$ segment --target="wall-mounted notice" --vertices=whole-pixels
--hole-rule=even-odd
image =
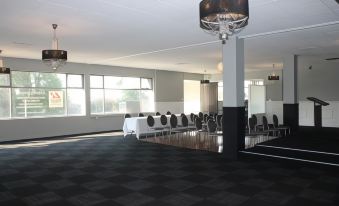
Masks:
[[[49,108],[62,108],[64,105],[64,101],[63,96],[64,98],[63,91],[49,91]]]

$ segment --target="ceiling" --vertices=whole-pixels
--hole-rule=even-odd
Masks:
[[[0,47],[3,51],[3,56],[37,59],[41,59],[41,50],[51,48],[52,31],[51,24],[55,23],[59,24],[58,33],[59,47],[69,52],[69,61],[74,62],[154,69],[181,71],[196,73],[217,73],[217,65],[221,60],[221,44],[215,36],[211,36],[200,29],[199,24],[199,0],[95,0],[2,0],[0,16]],[[245,40],[245,62],[247,70],[259,70],[272,68],[272,64],[281,65],[283,56],[287,54],[312,55],[331,57],[339,57],[339,4],[332,0],[249,0],[250,12],[249,25],[238,35]]]

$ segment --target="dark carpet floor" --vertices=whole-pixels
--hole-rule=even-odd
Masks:
[[[258,159],[244,159],[237,161],[227,161],[219,154],[192,150],[138,141],[131,137],[124,139],[120,137],[99,136],[93,137],[69,138],[11,144],[0,144],[0,206],[18,206],[22,205],[37,206],[108,206],[113,205],[137,206],[141,205],[172,206],[249,205],[272,206],[283,205],[339,205],[339,172],[326,168],[315,168],[310,166],[281,163],[273,161]]]

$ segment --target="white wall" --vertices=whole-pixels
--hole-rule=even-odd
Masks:
[[[153,78],[156,82],[155,74],[155,70],[151,70],[134,68],[115,67],[109,66],[72,63],[67,63],[64,67],[58,69],[58,72],[65,73],[84,74],[84,78],[86,95],[86,116],[72,117],[54,117],[42,118],[22,119],[0,120],[0,141],[5,141],[46,137],[85,133],[99,132],[103,131],[120,130],[122,129],[123,121],[123,115],[93,116],[90,115],[89,107],[90,103],[89,86],[89,75],[93,74],[104,75],[110,75]],[[10,58],[4,58],[5,65],[11,68],[11,70],[26,71],[52,72],[52,70],[43,64],[41,61],[37,60]],[[178,113],[183,111],[183,102],[176,99],[173,100],[170,98],[165,101],[161,101],[157,105],[157,109],[166,110],[171,110]],[[180,74],[183,78],[181,79],[202,79],[202,75],[196,74],[172,72],[167,74],[175,75]],[[176,96],[179,91],[166,90],[166,93],[171,97]],[[155,96],[158,97],[157,92],[157,84],[155,84]],[[161,84],[163,88],[170,88],[165,83]],[[183,100],[183,92],[182,90],[181,95]],[[183,89],[183,87],[179,87],[178,90]],[[160,92],[164,90],[159,89]],[[166,107],[170,109],[165,109]]]
[[[339,127],[339,94],[338,90],[339,86],[339,61],[329,61],[323,60],[327,57],[321,57],[308,56],[304,57],[299,57],[298,62],[298,68],[299,76],[298,80],[299,92],[299,114],[300,118],[299,123],[303,126],[314,126],[314,112],[313,103],[305,99],[308,97],[315,97],[330,103],[330,106],[323,107],[322,111],[322,121],[324,127]],[[310,69],[311,65],[313,67]]]
[[[269,82],[268,77],[274,71],[269,70],[261,71],[256,71],[246,70],[245,73],[245,80],[261,79],[265,81],[264,82],[266,86],[266,96],[267,100],[276,101],[281,101],[282,99],[282,71],[280,70],[275,70],[274,72],[275,74],[280,76],[280,79],[275,81],[270,81]],[[222,75],[220,74],[215,74],[211,75],[205,75],[205,78],[210,80],[212,82],[222,82]]]

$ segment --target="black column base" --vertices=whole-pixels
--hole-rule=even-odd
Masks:
[[[298,131],[299,127],[299,104],[284,104],[283,107],[283,113],[284,125],[289,126],[291,127],[291,131],[294,132]]]
[[[223,107],[223,154],[225,158],[232,160],[236,160],[238,157],[238,151],[244,149],[245,147],[245,108],[243,107]]]

